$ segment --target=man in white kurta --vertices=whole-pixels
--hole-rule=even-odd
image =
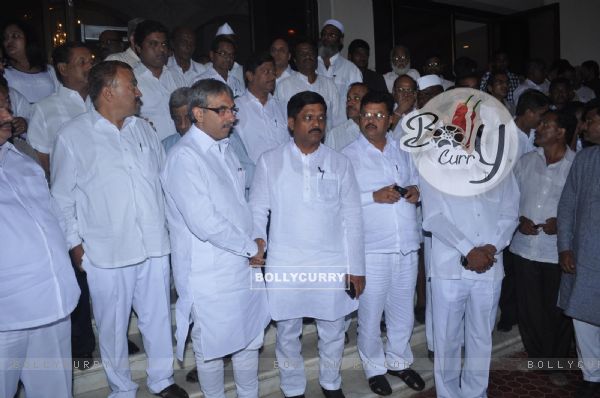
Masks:
[[[390,93],[368,92],[361,101],[359,122],[361,135],[341,152],[350,159],[355,171],[361,193],[365,239],[367,287],[360,299],[358,314],[358,349],[371,390],[379,395],[390,395],[392,390],[384,374],[400,377],[413,389],[422,390],[425,384],[421,377],[409,367],[414,361],[410,343],[414,322],[413,300],[416,283],[420,242],[420,226],[417,220],[416,204],[419,200],[417,172],[408,153],[400,150],[397,144],[388,132],[390,127],[394,101]],[[387,343],[385,351],[381,337],[380,321],[385,309]],[[408,189],[403,195],[394,188],[400,187]]]
[[[71,332],[69,315],[78,302],[79,290],[68,254],[68,249],[60,223],[61,216],[50,195],[43,170],[33,160],[19,152],[8,140],[12,135],[11,116],[8,109],[0,107],[0,239],[2,243],[2,260],[0,264],[0,309],[0,397],[15,397],[20,379],[28,396],[47,398],[68,397],[72,394],[71,351],[70,336]],[[41,359],[51,366],[41,369],[34,364]]]
[[[281,38],[276,38],[272,43],[270,49],[270,53],[274,60],[275,66],[276,80],[276,84],[278,84],[284,79],[290,76],[292,72],[293,72],[289,63],[291,58],[291,54],[288,43],[285,39]]]
[[[514,176],[510,173],[502,182],[484,193],[472,196],[456,196],[443,193],[421,178],[420,185],[423,208],[423,229],[432,232],[430,267],[435,354],[434,367],[436,391],[439,398],[481,397],[486,396],[488,381],[493,331],[503,275],[502,250],[509,244],[518,222],[519,192]],[[461,346],[464,340],[459,338],[464,327],[465,357],[461,372]]]
[[[237,78],[232,72],[236,52],[235,43],[222,34],[213,39],[209,56],[211,60],[211,64],[207,66],[206,71],[197,78],[200,79],[214,79],[225,83],[231,88],[235,99],[244,93],[244,83]]]
[[[52,194],[58,203],[65,219],[65,233],[73,262],[87,273],[92,306],[98,330],[101,357],[112,393],[110,397],[135,397],[138,385],[131,380],[128,356],[127,329],[132,308],[137,314],[148,361],[147,382],[150,391],[163,397],[184,398],[188,395],[173,382],[173,357],[170,316],[169,254],[170,250],[159,172],[164,162],[164,151],[156,133],[146,121],[135,116],[140,96],[132,70],[127,64],[117,61],[105,61],[93,67],[89,74],[90,98],[95,107],[61,127],[51,158]]]
[[[303,396],[306,385],[300,338],[303,317],[315,317],[319,336],[320,384],[326,397],[342,398],[340,367],[344,346],[345,316],[357,309],[358,302],[346,295],[346,278],[353,284],[358,298],[364,287],[364,247],[359,189],[349,159],[320,143],[325,129],[326,112],[325,101],[319,94],[312,92],[301,92],[292,97],[288,105],[288,126],[293,134],[293,140],[265,153],[259,158],[251,191],[250,200],[255,222],[254,237],[267,240],[267,219],[270,211],[270,226],[268,240],[269,251],[264,278],[267,283],[270,314],[277,323],[276,355],[278,360],[282,392],[287,397]],[[255,283],[261,284],[261,276]]]
[[[391,71],[384,74],[384,79],[389,92],[393,94],[394,83],[398,77],[406,74],[416,81],[420,78],[420,73],[415,69],[411,69],[411,63],[410,50],[405,46],[401,45],[397,45],[390,51],[390,65],[392,69]]]
[[[311,42],[305,41],[297,42],[294,52],[294,61],[297,68],[297,72],[293,72],[291,76],[278,83],[275,92],[275,97],[284,104],[287,104],[292,96],[303,91],[312,91],[321,95],[325,100],[327,107],[327,129],[328,131],[345,121],[345,117],[340,116],[340,105],[341,107],[339,92],[334,81],[330,78],[317,73],[317,50]]]
[[[156,21],[146,20],[137,25],[135,36],[137,50],[141,61],[132,69],[138,82],[138,87],[143,96],[142,105],[139,115],[149,121],[156,131],[160,140],[177,133],[174,123],[170,116],[168,103],[171,93],[176,89],[187,85],[181,76],[166,66],[168,54],[168,31],[163,25]]]
[[[182,80],[185,81],[186,86],[190,86],[197,80],[198,76],[206,71],[206,66],[193,60],[192,56],[196,48],[196,40],[194,31],[190,28],[181,26],[173,29],[171,42],[173,51],[173,55],[168,58],[167,65],[169,68],[179,75]]]
[[[141,61],[135,50],[135,42],[134,37],[136,28],[139,23],[144,19],[137,17],[128,21],[127,28],[127,38],[129,45],[126,50],[116,53],[108,55],[105,59],[107,61],[118,61],[125,62],[133,68]]]
[[[202,80],[191,88],[189,106],[195,122],[187,133],[171,151],[161,177],[167,201],[174,276],[178,294],[177,309],[177,357],[182,360],[189,324],[193,321],[192,338],[202,392],[208,398],[225,397],[223,378],[223,357],[231,353],[238,397],[258,397],[258,349],[262,346],[264,329],[270,321],[264,286],[250,285],[255,274],[260,274],[260,269],[250,267],[248,258],[264,253],[264,241],[251,239],[253,228],[252,214],[245,198],[245,180],[244,171],[229,144],[229,134],[235,120],[235,111],[232,92],[224,83],[214,80]]]
[[[290,139],[289,133],[287,129],[287,121],[282,104],[271,94],[275,87],[275,67],[273,59],[268,53],[253,54],[246,62],[246,78],[248,83],[246,92],[236,100],[236,105],[239,109],[238,120],[234,130],[239,134],[250,157],[255,164],[261,154],[280,145]]]
[[[359,123],[360,103],[365,94],[369,91],[368,86],[364,83],[354,83],[351,84],[346,97],[346,114],[347,120],[343,123],[328,131],[325,138],[325,144],[338,151],[340,151],[353,142],[361,135],[358,123]]]

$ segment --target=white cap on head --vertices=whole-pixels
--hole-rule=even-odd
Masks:
[[[343,24],[339,21],[335,19],[330,19],[325,21],[322,28],[323,28],[328,25],[331,25],[337,28],[343,35],[344,33],[344,28]]]
[[[225,23],[219,27],[216,33],[216,36],[223,35],[232,35],[236,34],[234,32],[228,23]]]
[[[423,90],[430,87],[440,85],[438,86],[442,86],[442,82],[439,76],[434,74],[429,74],[431,75],[426,75],[419,78],[417,82],[418,88],[419,90]]]

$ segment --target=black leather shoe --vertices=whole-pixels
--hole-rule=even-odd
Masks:
[[[392,394],[392,390],[390,385],[384,375],[378,375],[368,379],[368,383],[370,388],[374,393],[382,396],[386,396]]]
[[[187,373],[186,377],[186,381],[192,383],[197,383],[198,381],[197,367],[194,367],[192,370]]]
[[[510,323],[500,320],[497,325],[497,330],[503,332],[509,332],[512,330],[512,326]]]
[[[323,393],[326,398],[345,398],[345,396],[343,393],[341,388],[336,390],[328,390],[324,388],[321,388]]]
[[[163,398],[189,398],[189,396],[185,390],[178,385],[176,384],[172,384],[161,391],[157,394],[154,395],[156,395]]]
[[[425,386],[425,382],[417,372],[409,368],[400,371],[394,370],[388,370],[388,374],[398,377],[404,381],[410,388],[416,391],[422,391]]]
[[[130,340],[128,338],[128,354],[131,355],[138,353],[140,350],[140,348],[134,343]]]

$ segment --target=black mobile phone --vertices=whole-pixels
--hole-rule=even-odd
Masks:
[[[356,295],[356,291],[353,282],[351,282],[350,281],[349,286],[346,290],[346,292],[351,299],[355,299]]]
[[[467,268],[468,265],[468,261],[466,257],[465,256],[461,256],[460,262],[461,260],[461,265],[465,268]]]
[[[394,188],[403,198],[407,193],[408,191],[406,188],[395,185]]]

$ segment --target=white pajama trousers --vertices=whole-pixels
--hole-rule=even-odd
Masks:
[[[434,366],[435,384],[438,398],[465,398],[486,397],[492,346],[492,333],[495,322],[502,280],[447,280],[431,277],[435,355]],[[465,360],[461,371],[461,331],[464,327]]]
[[[112,392],[109,398],[135,398],[138,385],[132,381],[129,363],[127,334],[130,315],[132,307],[138,318],[138,326],[143,338],[143,346],[148,358],[147,383],[149,390],[153,393],[157,393],[174,383],[173,374],[173,349],[170,312],[169,256],[151,258],[139,264],[117,268],[97,268],[84,256],[83,266],[86,271],[94,316],[98,330],[99,346],[104,369]]]
[[[262,331],[255,339],[253,339],[245,349],[233,353],[232,358],[234,381],[236,385],[237,393],[237,398],[257,398],[259,390],[258,373],[258,351],[263,344],[264,334]],[[196,360],[198,377],[201,389],[205,398],[225,398],[224,383],[224,363],[223,358],[218,358],[205,361],[200,343],[202,331],[199,326],[199,322],[195,322],[191,333],[193,348]]]
[[[280,383],[281,389],[286,397],[304,394],[306,386],[306,379],[304,365],[304,360],[301,353],[302,345],[300,338],[302,331],[302,318],[277,321],[276,354],[278,367],[280,375]],[[333,321],[315,319],[318,333],[319,373],[319,381],[321,386],[328,390],[336,390],[341,388],[341,377],[340,370],[344,347],[345,316]]]
[[[358,322],[358,334],[357,343],[365,374],[367,378],[385,374],[388,369],[395,370],[402,370],[408,368],[413,361],[413,355],[410,344],[414,323],[414,298],[418,267],[418,254],[416,251],[405,255],[398,253],[384,254],[366,253],[366,287],[359,299]],[[387,331],[387,342],[385,350],[381,336],[380,327],[381,316],[384,311]]]
[[[578,358],[582,365],[583,378],[585,381],[598,383],[600,380],[600,326],[574,319],[573,319],[577,348]]]
[[[23,382],[25,397],[43,398],[72,397],[71,329],[70,316],[67,317],[47,325],[29,329],[0,332],[0,396],[11,398],[16,394],[19,380]]]

